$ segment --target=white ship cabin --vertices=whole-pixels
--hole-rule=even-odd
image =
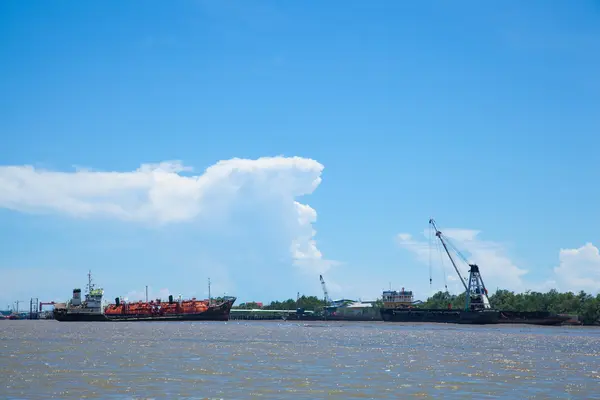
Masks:
[[[102,300],[104,292],[103,289],[99,288],[100,289],[91,289],[87,295],[86,293],[86,299],[87,307],[90,308],[97,309],[101,309],[102,307]]]
[[[85,301],[82,301],[81,296],[81,289],[77,288],[73,290],[73,296],[68,305],[73,308],[77,308],[99,310],[102,308],[103,289],[93,289],[88,292],[85,296]],[[56,304],[54,308],[57,308]]]
[[[406,291],[403,287],[401,291],[393,291],[391,290],[383,291],[382,300],[384,304],[384,308],[405,308],[413,305],[414,300],[413,291]]]

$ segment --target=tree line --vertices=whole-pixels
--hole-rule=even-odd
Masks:
[[[264,310],[296,310],[298,307],[308,311],[318,311],[323,309],[327,305],[325,301],[315,296],[304,296],[304,295],[295,300],[290,298],[290,299],[283,301],[272,301],[270,304],[259,307],[258,303],[252,302],[242,303],[232,308],[238,309],[256,309],[261,308]]]

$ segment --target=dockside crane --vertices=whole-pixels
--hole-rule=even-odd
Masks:
[[[324,300],[326,304],[326,305],[330,305],[332,302],[329,296],[327,288],[324,280],[321,274],[320,276],[320,280],[322,288],[324,295]]]
[[[466,300],[465,305],[465,310],[474,309],[489,309],[491,308],[487,294],[488,292],[486,289],[477,264],[473,264],[469,263],[465,256],[459,251],[456,248],[439,230],[434,220],[430,218],[429,223],[435,231],[435,235],[440,241],[454,268],[459,277],[462,284],[465,289]],[[466,282],[456,264],[456,263],[449,250],[448,245],[453,248],[456,253],[469,267],[469,277]]]

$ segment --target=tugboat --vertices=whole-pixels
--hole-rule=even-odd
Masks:
[[[500,317],[499,311],[491,309],[487,293],[478,265],[468,263],[462,254],[458,253],[469,266],[469,273],[468,284],[463,278],[454,260],[449,251],[442,232],[438,230],[434,220],[430,218],[429,223],[434,230],[462,283],[465,289],[466,303],[463,310],[453,309],[433,309],[415,308],[412,291],[407,291],[403,288],[401,292],[391,291],[383,291],[383,298],[384,306],[381,310],[382,320],[389,322],[429,322],[471,324],[497,324]]]
[[[81,300],[81,289],[77,288],[73,289],[73,297],[67,303],[55,304],[53,312],[53,317],[58,321],[69,322],[108,321],[102,309],[102,301],[104,290],[101,288],[96,289],[92,281],[91,271],[88,271],[88,279],[87,290],[84,301]]]

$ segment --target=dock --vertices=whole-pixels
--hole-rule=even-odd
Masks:
[[[230,320],[280,320],[297,319],[298,314],[297,310],[275,310],[253,309],[230,309]],[[304,315],[312,314],[312,311],[303,311]]]

